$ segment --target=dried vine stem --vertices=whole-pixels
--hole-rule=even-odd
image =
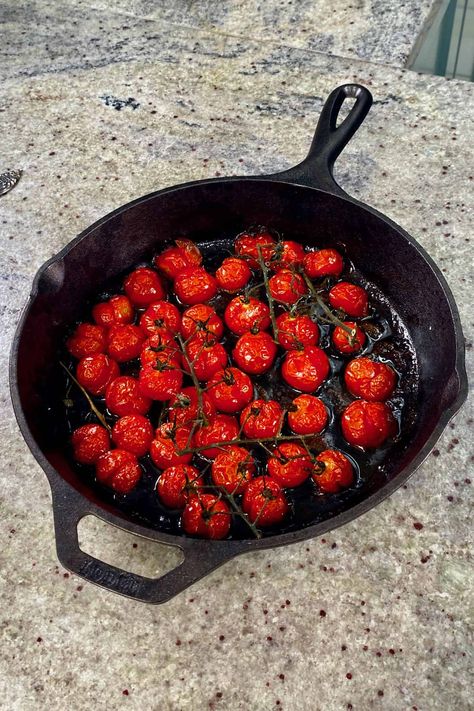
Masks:
[[[203,396],[201,387],[198,379],[195,372],[193,363],[190,359],[187,353],[186,348],[186,342],[182,338],[181,334],[177,334],[177,338],[182,352],[187,364],[189,369],[189,373],[192,379],[197,393],[198,401],[198,415],[205,426],[208,422],[204,412],[203,401]]]
[[[317,436],[313,434],[307,435],[280,435],[282,434],[271,437],[267,437],[258,439],[237,438],[232,440],[217,442],[212,442],[196,447],[177,450],[177,454],[181,456],[185,454],[195,453],[202,450],[211,448],[224,447],[231,445],[258,445],[263,442],[274,442],[274,443],[293,440],[300,440],[313,439]]]
[[[101,424],[107,429],[110,434],[111,428],[107,422],[104,415],[100,411],[96,406],[87,392],[63,362],[59,360],[59,362],[62,367],[66,372],[71,379],[77,386],[80,389],[87,401],[91,410],[95,415]]]
[[[275,341],[278,342],[278,337],[279,331],[276,319],[275,312],[274,300],[271,294],[269,284],[268,269],[265,263],[262,253],[260,245],[257,245],[258,257],[258,261],[262,270],[264,285],[269,305],[271,324],[272,322],[272,328]]]
[[[356,329],[352,329],[344,323],[332,312],[317,291],[308,276],[303,271],[302,275],[309,289],[314,300],[326,315],[326,318],[322,318],[324,321],[335,324],[344,330],[349,336],[349,341],[352,345],[357,332]]]

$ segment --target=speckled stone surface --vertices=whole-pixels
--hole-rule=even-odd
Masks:
[[[472,187],[472,85],[416,75],[399,69],[217,34],[157,27],[153,51],[145,57],[115,47],[89,70],[80,62],[44,66],[22,50],[6,67],[9,75],[0,100],[2,135],[1,165],[25,170],[19,185],[0,201],[1,407],[0,578],[2,643],[0,649],[0,707],[13,711],[36,709],[112,709],[294,711],[471,709],[469,671],[472,667],[472,551],[473,401],[453,420],[436,449],[404,489],[360,519],[322,538],[277,550],[248,555],[227,564],[163,607],[153,608],[115,596],[65,572],[56,562],[48,483],[17,431],[7,393],[7,349],[36,268],[94,220],[117,206],[161,186],[214,175],[263,173],[288,167],[305,154],[324,97],[337,84],[354,80],[370,86],[376,101],[368,118],[337,164],[337,177],[346,190],[395,218],[425,246],[444,271],[459,304],[468,343],[468,362],[472,374],[472,214],[468,208]],[[79,531],[85,548],[136,571],[156,575],[174,564],[174,552],[89,521]],[[90,44],[77,28],[68,57]],[[13,38],[23,30],[13,19],[8,30]],[[103,21],[107,29],[122,21],[112,16]],[[38,34],[49,32],[37,17]]]

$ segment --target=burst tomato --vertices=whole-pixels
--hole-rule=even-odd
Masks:
[[[210,399],[217,410],[222,412],[231,414],[239,411],[253,399],[253,385],[248,375],[237,368],[233,367],[227,367],[216,372],[212,377],[207,384],[207,392]]]
[[[153,437],[153,429],[149,419],[141,415],[126,415],[118,420],[114,425],[112,432],[112,440],[117,447],[132,453],[139,457],[144,456],[149,450]]]
[[[123,362],[134,359],[139,358],[145,338],[143,331],[137,326],[130,323],[125,325],[117,325],[110,327],[108,334],[108,341],[107,348],[109,355],[119,362]]]
[[[220,288],[231,293],[238,291],[244,288],[251,278],[252,273],[248,265],[244,260],[237,257],[229,257],[224,259],[220,267],[216,270],[215,277]]]
[[[319,398],[309,394],[303,394],[294,399],[288,410],[288,423],[293,432],[301,435],[318,434],[323,430],[327,423],[328,419],[328,414],[325,405]]]
[[[171,280],[175,279],[181,271],[189,267],[198,266],[202,263],[202,256],[197,245],[190,240],[184,239],[180,239],[175,242],[176,246],[169,247],[160,254],[154,257],[154,263],[157,268]]]
[[[108,301],[96,304],[91,311],[95,322],[99,325],[104,327],[108,327],[119,324],[127,324],[132,322],[134,317],[134,309],[129,299],[123,295],[117,295],[110,298]]]
[[[239,431],[237,420],[233,416],[225,414],[217,414],[209,420],[208,424],[202,427],[196,432],[195,439],[195,443],[202,455],[210,459],[214,459],[220,453],[222,446],[233,441],[237,438]],[[212,445],[219,444],[218,448]]]
[[[316,463],[314,467],[312,477],[314,482],[319,486],[320,490],[326,493],[337,493],[339,490],[352,484],[354,477],[353,468],[351,463],[347,457],[341,452],[337,450],[325,450],[316,457]]]
[[[154,302],[165,298],[166,294],[162,283],[158,274],[153,270],[147,267],[139,267],[130,274],[126,279],[124,283],[125,292],[132,303],[139,307],[146,307]]]
[[[392,395],[396,384],[396,375],[393,369],[389,365],[382,362],[375,361],[370,358],[364,357],[360,357],[351,361],[347,366],[344,375],[345,384],[350,393],[356,397],[360,397],[369,401],[385,401]]]
[[[149,305],[140,318],[140,327],[147,336],[163,333],[167,334],[170,332],[174,335],[179,333],[181,325],[181,315],[177,307],[169,302],[165,301],[158,301]]]
[[[188,424],[192,424],[199,419],[199,401],[198,394],[194,386],[185,387],[171,399],[168,406],[168,417],[170,421],[178,425]],[[202,396],[202,402],[204,419],[211,419],[215,414],[215,408],[207,393],[203,391]]]
[[[209,539],[215,540],[225,538],[229,533],[231,522],[231,512],[227,504],[220,498],[212,494],[201,494],[201,495],[190,498],[183,512],[182,519],[182,523],[184,531],[191,535],[197,535]]]
[[[304,249],[301,244],[290,240],[286,240],[277,243],[269,265],[273,270],[278,270],[284,267],[293,267],[301,265],[303,262],[305,255]]]
[[[69,352],[77,359],[105,352],[106,348],[106,332],[104,328],[95,324],[81,323],[77,327],[71,337],[67,340],[66,345]]]
[[[366,336],[363,330],[357,326],[356,322],[346,321],[343,324],[353,332],[350,334],[340,326],[336,326],[332,335],[332,341],[335,348],[340,352],[344,354],[350,354],[359,351],[364,345],[366,341]]]
[[[275,400],[269,400],[257,399],[248,405],[242,412],[240,416],[240,421],[242,430],[246,437],[251,439],[270,438],[278,435],[282,424],[284,414],[281,406]]]
[[[223,345],[219,343],[207,343],[203,341],[198,337],[193,337],[186,346],[187,355],[196,376],[199,380],[208,380],[219,370],[226,366],[228,358],[227,353]],[[190,366],[186,360],[184,364],[186,370],[190,372]]]
[[[312,278],[318,278],[332,276],[336,277],[340,275],[344,267],[343,258],[337,250],[330,248],[310,252],[304,256],[304,268],[307,275]]]
[[[256,332],[258,333],[247,332],[239,338],[232,353],[235,362],[244,372],[254,375],[259,375],[264,373],[271,368],[277,353],[277,347],[272,337],[266,332]]]
[[[172,367],[180,368],[182,364],[181,352],[171,333],[169,332],[155,334],[144,342],[140,356],[140,361],[142,366],[150,365],[154,365],[160,362],[166,362]]]
[[[107,452],[100,456],[96,463],[96,476],[98,481],[103,484],[110,487],[119,494],[127,494],[136,486],[142,475],[142,471],[135,455],[127,451],[119,449],[115,449]]]
[[[356,400],[346,407],[342,414],[341,423],[343,435],[349,444],[366,448],[375,448],[380,446],[389,438],[395,435],[397,431],[396,422],[390,409],[384,402],[370,402],[363,400]]]
[[[96,396],[103,395],[111,381],[119,375],[119,368],[117,364],[113,359],[106,355],[98,354],[82,358],[77,365],[76,373],[76,377],[80,384],[90,393]]]
[[[212,463],[211,476],[213,483],[230,494],[235,495],[243,493],[249,480],[256,474],[256,468],[254,460],[248,451],[242,447],[234,445],[230,445],[220,452]]]
[[[255,269],[259,267],[259,256],[261,255],[265,263],[269,263],[273,255],[275,247],[275,240],[264,228],[260,228],[253,234],[243,233],[238,236],[235,241],[235,248],[236,254],[244,258],[250,267]]]
[[[282,375],[284,379],[289,385],[298,390],[309,393],[317,389],[329,374],[330,368],[329,360],[324,351],[316,346],[306,346],[302,349],[289,351],[286,355],[282,367]]]
[[[310,456],[305,448],[301,445],[295,442],[282,442],[274,451],[273,455],[268,460],[267,466],[269,475],[283,487],[295,487],[300,485],[308,478],[312,471],[313,465]]]
[[[153,400],[162,401],[168,400],[177,393],[181,389],[183,381],[183,372],[170,363],[169,358],[162,361],[158,361],[153,365],[146,365],[140,370],[139,377],[139,390],[142,395]]]
[[[119,376],[112,381],[106,390],[105,396],[106,406],[111,413],[120,417],[131,414],[146,414],[150,408],[152,403],[151,399],[142,395],[139,388],[138,380],[130,376]]]
[[[308,315],[294,315],[289,312],[286,312],[277,317],[276,321],[278,330],[278,342],[287,350],[299,350],[308,345],[316,345],[319,339],[319,328]]]
[[[192,452],[182,453],[182,450],[191,449],[194,445],[194,438],[192,430],[190,426],[177,426],[173,423],[167,422],[160,425],[157,429],[153,440],[150,447],[150,454],[153,461],[158,468],[165,469],[170,466],[182,464],[189,464],[193,456]]]
[[[248,331],[265,330],[270,326],[271,321],[269,307],[263,302],[254,297],[236,296],[227,306],[224,315],[225,323],[232,332],[238,335],[242,335]]]
[[[71,439],[74,459],[83,464],[94,464],[100,456],[109,450],[110,446],[110,439],[109,434],[103,426],[95,424],[86,424],[75,430]]]
[[[198,337],[202,340],[211,343],[221,339],[224,332],[224,328],[223,323],[212,307],[206,304],[196,304],[186,309],[183,314],[181,328],[183,337],[187,340],[193,337]]]
[[[216,295],[217,291],[217,283],[214,277],[201,267],[190,267],[181,271],[177,276],[174,283],[174,290],[181,303],[188,305],[193,305],[208,301]]]
[[[333,308],[342,310],[348,315],[354,317],[363,317],[367,315],[368,311],[368,295],[364,288],[348,282],[339,282],[333,286],[329,293],[329,302]]]
[[[262,476],[251,480],[247,485],[243,497],[242,505],[244,512],[248,515],[249,519],[259,527],[267,527],[279,523],[286,515],[289,507],[287,500],[279,484],[274,480],[267,476]]]
[[[199,491],[200,487],[204,485],[204,481],[200,473],[194,466],[181,464],[166,468],[161,474],[158,480],[156,487],[159,497],[163,504],[172,509],[183,509],[189,499]]]
[[[281,269],[269,279],[269,290],[273,299],[279,302],[287,304],[293,304],[307,293],[307,287],[303,278],[301,275],[289,269]]]

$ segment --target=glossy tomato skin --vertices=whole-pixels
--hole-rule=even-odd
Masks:
[[[204,342],[198,337],[193,337],[186,346],[187,355],[196,376],[200,380],[208,380],[219,370],[226,366],[228,358],[227,353],[223,345],[219,343],[209,343]],[[191,370],[186,360],[184,366],[187,371]]]
[[[307,345],[317,345],[319,338],[319,328],[308,315],[293,315],[289,312],[285,312],[277,317],[278,341],[285,350],[298,350]]]
[[[275,247],[275,240],[264,228],[257,231],[255,234],[243,233],[236,238],[234,246],[237,255],[242,257],[246,260],[248,265],[253,269],[259,268],[259,248],[262,257],[265,263],[271,262]]]
[[[304,268],[307,275],[311,278],[320,278],[329,276],[338,277],[342,272],[344,265],[342,256],[336,249],[328,248],[306,253],[304,260]]]
[[[202,256],[197,245],[190,240],[184,239],[176,240],[176,245],[165,249],[162,253],[155,256],[154,261],[155,266],[167,277],[171,280],[175,279],[181,271],[189,267],[198,266],[202,263]]]
[[[197,430],[195,437],[195,445],[199,448],[200,454],[209,459],[214,459],[222,450],[222,446],[214,447],[211,445],[219,443],[226,444],[237,438],[239,430],[237,420],[233,416],[226,414],[218,414],[209,420],[209,423]]]
[[[91,394],[97,396],[103,395],[111,381],[119,375],[119,368],[115,360],[104,354],[97,354],[91,356],[85,357],[80,360],[77,366],[76,373],[76,377],[80,384]]]
[[[257,399],[248,405],[242,412],[240,416],[240,422],[244,435],[250,439],[270,438],[277,435],[281,428],[284,413],[281,406],[275,400],[269,400]]]
[[[200,473],[194,466],[181,464],[168,467],[161,474],[158,480],[156,487],[159,497],[163,504],[169,508],[179,510],[183,510],[190,497],[196,494],[205,483]]]
[[[232,293],[236,292],[244,288],[252,277],[252,273],[246,261],[237,257],[229,257],[224,259],[220,267],[216,270],[215,277],[219,287],[223,290]]]
[[[194,437],[190,426],[175,426],[173,423],[167,422],[158,427],[150,447],[150,454],[153,461],[156,466],[161,469],[165,469],[170,466],[190,463],[192,459],[192,453],[181,453],[181,450],[193,448],[194,444]]]
[[[292,268],[302,265],[305,256],[305,252],[303,246],[296,242],[289,240],[285,240],[277,243],[269,265],[272,269],[277,271],[285,267]]]
[[[324,351],[316,346],[306,346],[302,349],[289,351],[285,357],[282,367],[282,375],[284,379],[289,385],[298,390],[308,393],[315,391],[328,376],[330,369],[329,361]]]
[[[177,307],[169,302],[161,300],[150,304],[140,318],[140,327],[147,337],[164,332],[166,335],[170,332],[174,335],[180,332],[181,324],[181,315]]]
[[[242,505],[244,512],[248,515],[249,519],[259,527],[266,527],[277,524],[283,520],[288,511],[289,506],[287,500],[281,487],[278,482],[267,476],[262,476],[251,480],[247,485],[243,497]]]
[[[117,295],[110,298],[108,301],[96,304],[92,310],[93,318],[96,324],[106,328],[119,324],[127,324],[132,322],[134,317],[134,308],[127,296],[121,295]]]
[[[269,279],[269,290],[273,299],[281,303],[288,304],[293,304],[307,293],[307,287],[302,276],[294,271],[285,268],[280,270]]]
[[[217,371],[207,383],[207,393],[216,410],[230,414],[237,413],[253,399],[253,385],[251,380],[248,375],[237,368],[233,367],[227,367],[224,369]]]
[[[182,316],[181,328],[183,337],[186,341],[192,337],[196,337],[208,343],[212,343],[221,339],[224,333],[224,326],[222,321],[213,308],[207,304],[195,304],[185,310]]]
[[[348,282],[339,282],[331,288],[329,295],[329,300],[330,304],[333,308],[343,310],[348,316],[357,317],[365,317],[368,313],[368,295],[364,288]]]
[[[332,342],[334,346],[340,353],[347,354],[355,353],[363,348],[367,340],[364,331],[354,322],[345,320],[344,325],[353,331],[355,330],[355,334],[352,338],[342,327],[336,326],[332,334]]]
[[[328,419],[328,414],[324,403],[318,398],[309,394],[303,394],[296,397],[293,401],[288,411],[288,424],[294,433],[302,435],[319,434],[326,426]]]
[[[255,297],[237,296],[230,301],[225,310],[224,317],[225,323],[232,332],[238,335],[242,335],[248,331],[265,330],[271,325],[269,306]]]
[[[151,399],[142,395],[139,388],[138,380],[130,376],[119,376],[112,381],[106,389],[105,398],[107,408],[113,414],[121,417],[130,414],[146,414],[150,408],[152,403]]]
[[[395,435],[397,431],[397,426],[391,410],[384,402],[370,402],[363,400],[356,400],[346,407],[341,418],[341,424],[343,436],[349,444],[365,448],[376,448],[380,446],[389,438]]]
[[[126,415],[118,420],[114,425],[112,431],[112,439],[117,448],[125,450],[139,457],[143,456],[149,451],[151,443],[153,439],[153,429],[149,419],[141,415]]]
[[[186,533],[213,540],[223,539],[228,535],[231,523],[231,512],[227,504],[220,498],[212,494],[202,494],[199,496],[194,496],[190,498],[183,512],[182,519],[183,528]]]
[[[166,295],[162,282],[159,276],[153,269],[146,267],[139,267],[130,274],[126,279],[124,283],[124,289],[128,297],[133,304],[139,307],[146,307],[156,301],[164,299]]]
[[[254,460],[248,451],[242,447],[235,445],[229,445],[217,455],[212,464],[211,473],[211,477],[214,484],[232,495],[237,495],[243,493],[249,480],[256,474],[256,468]]]
[[[313,469],[313,465],[310,456],[303,446],[295,442],[283,442],[276,447],[273,456],[269,457],[267,465],[268,473],[279,485],[286,488],[300,486],[310,475]]]
[[[232,354],[233,358],[235,362],[243,371],[252,375],[261,375],[270,369],[274,361],[277,354],[277,347],[272,337],[266,332],[258,332],[256,333],[248,332],[239,337]]]
[[[145,336],[141,329],[137,326],[132,324],[116,325],[109,328],[108,337],[107,349],[110,356],[119,362],[125,362],[139,357],[141,352]]]
[[[99,482],[110,487],[119,494],[127,494],[136,486],[142,475],[142,471],[135,455],[127,451],[119,449],[115,449],[107,452],[100,456],[96,464],[96,477]]]
[[[178,368],[182,367],[182,361],[181,350],[170,332],[156,333],[144,342],[142,348],[140,355],[140,362],[142,366],[151,365],[155,365],[158,363],[167,363],[171,366]]]
[[[395,372],[388,364],[373,360],[367,357],[361,357],[351,360],[345,370],[344,377],[345,383],[348,390],[353,396],[362,398],[369,401],[385,401],[392,395],[396,384],[396,376]]]
[[[174,290],[181,303],[188,305],[193,305],[208,301],[216,295],[218,287],[215,278],[202,267],[190,267],[181,271],[177,276],[174,283]]]
[[[352,485],[354,478],[354,473],[352,464],[346,456],[341,452],[337,450],[325,450],[316,457],[316,462],[320,464],[320,469],[316,464],[312,476],[313,480],[319,487],[322,492],[327,493],[336,493],[342,489]]]
[[[198,419],[199,407],[199,401],[197,392],[195,386],[189,386],[179,391],[170,401],[168,407],[168,419],[172,422],[178,425],[191,425]],[[205,418],[210,419],[215,415],[215,408],[207,393],[202,392],[203,413]]]
[[[183,373],[166,360],[163,362],[158,362],[154,365],[147,365],[141,368],[138,379],[140,393],[145,397],[162,402],[168,400],[179,392],[182,386],[183,380]]]
[[[94,355],[100,353],[104,353],[106,349],[106,330],[101,326],[95,324],[81,323],[77,327],[71,337],[67,340],[66,345],[68,350],[75,358],[80,359],[84,357]]]
[[[99,457],[110,449],[110,437],[105,427],[95,424],[86,424],[75,430],[72,436],[71,441],[73,448],[73,455],[75,460],[83,464],[95,464]]]

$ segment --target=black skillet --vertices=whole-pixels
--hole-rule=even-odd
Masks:
[[[333,90],[324,106],[308,156],[296,167],[278,174],[260,177],[205,180],[167,188],[138,199],[116,210],[84,231],[37,272],[29,300],[16,331],[10,362],[11,392],[16,416],[26,442],[46,473],[51,485],[58,558],[64,566],[81,577],[130,598],[161,604],[225,562],[244,552],[289,544],[311,538],[346,523],[374,507],[404,483],[426,457],[468,394],[464,360],[464,341],[456,305],[441,272],[421,246],[391,220],[347,195],[334,181],[332,173],[335,160],[362,123],[373,101],[369,90],[353,83]],[[408,330],[417,355],[419,371],[417,417],[401,448],[386,457],[384,478],[374,478],[356,502],[349,502],[345,509],[304,528],[256,540],[205,541],[159,531],[125,515],[117,505],[105,502],[78,476],[65,455],[63,445],[52,438],[44,408],[54,409],[63,395],[58,384],[57,356],[66,325],[78,318],[81,307],[97,290],[98,286],[124,272],[158,247],[159,243],[185,233],[197,239],[218,239],[223,233],[234,234],[252,224],[270,224],[285,235],[293,235],[312,246],[322,234],[326,245],[343,242],[347,254],[366,278],[379,286]],[[185,556],[181,565],[156,580],[123,571],[91,557],[78,547],[77,523],[88,513],[143,537],[180,548]],[[356,99],[346,118],[337,126],[338,115],[345,98]]]

